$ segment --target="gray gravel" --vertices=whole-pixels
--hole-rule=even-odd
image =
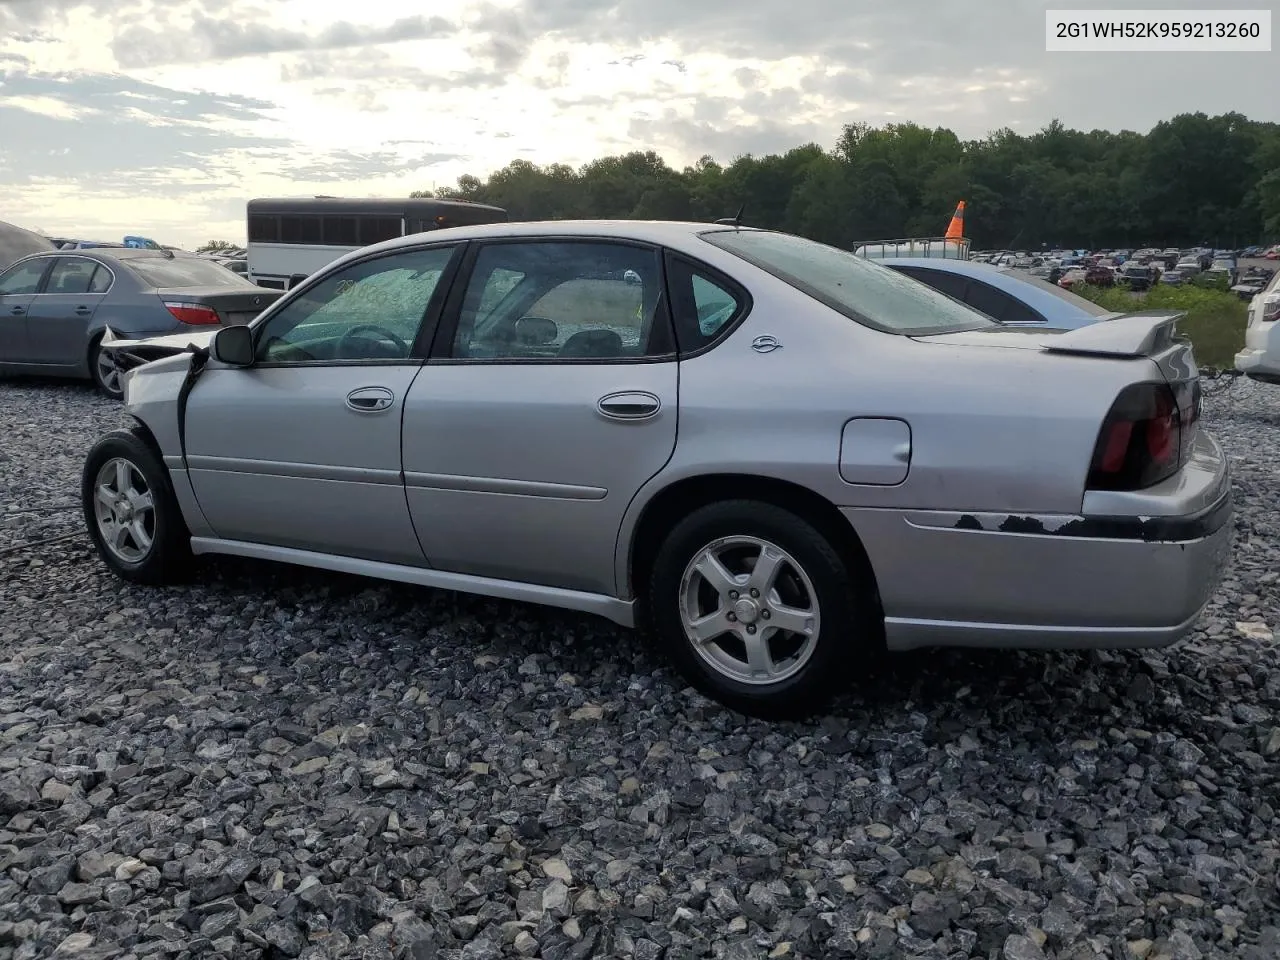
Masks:
[[[730,716],[688,690],[630,634],[601,621],[535,608],[247,562],[211,561],[196,585],[167,591],[126,586],[94,559],[74,511],[80,460],[90,441],[121,420],[119,407],[76,385],[0,381],[0,549],[66,534],[67,539],[0,554],[0,958],[156,956],[491,958],[878,957],[1267,958],[1279,957],[1280,662],[1270,632],[1280,633],[1280,390],[1241,382],[1207,397],[1206,418],[1233,454],[1239,494],[1235,564],[1196,635],[1170,651],[1114,654],[923,653],[894,659],[885,676],[851,693],[820,725],[771,725]]]

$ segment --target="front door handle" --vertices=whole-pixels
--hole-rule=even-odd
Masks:
[[[381,387],[366,387],[354,390],[347,395],[346,404],[351,410],[361,413],[373,413],[387,410],[393,405],[395,397],[391,390]]]
[[[623,391],[604,396],[597,403],[598,412],[603,416],[610,419],[631,421],[648,419],[658,414],[662,406],[660,398],[653,394],[641,391]]]

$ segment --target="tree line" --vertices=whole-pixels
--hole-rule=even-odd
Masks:
[[[810,142],[779,154],[738,156],[725,166],[708,155],[685,169],[674,169],[652,150],[601,158],[576,169],[560,163],[542,166],[518,159],[484,179],[464,174],[453,187],[413,193],[501,205],[513,220],[586,218],[715,220],[742,211],[743,224],[789,231],[844,248],[860,240],[942,235],[958,200],[967,200],[966,234],[977,248],[1079,248],[1205,245],[1233,248],[1280,239],[1280,124],[1252,121],[1237,112],[1212,117],[1196,112],[1161,121],[1149,133],[1069,130],[1057,120],[1026,137],[1006,128],[979,140],[961,140],[952,130],[899,123],[876,127],[861,123],[847,124],[831,150]]]

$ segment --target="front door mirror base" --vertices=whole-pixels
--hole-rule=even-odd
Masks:
[[[223,328],[216,333],[212,342],[212,355],[217,361],[231,366],[242,367],[252,366],[254,359],[254,340],[252,328],[246,326],[238,325]]]

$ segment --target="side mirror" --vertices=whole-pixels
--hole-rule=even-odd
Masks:
[[[250,327],[238,325],[223,328],[216,333],[212,342],[212,354],[215,359],[230,366],[247,367],[254,363],[254,343],[253,332]]]

